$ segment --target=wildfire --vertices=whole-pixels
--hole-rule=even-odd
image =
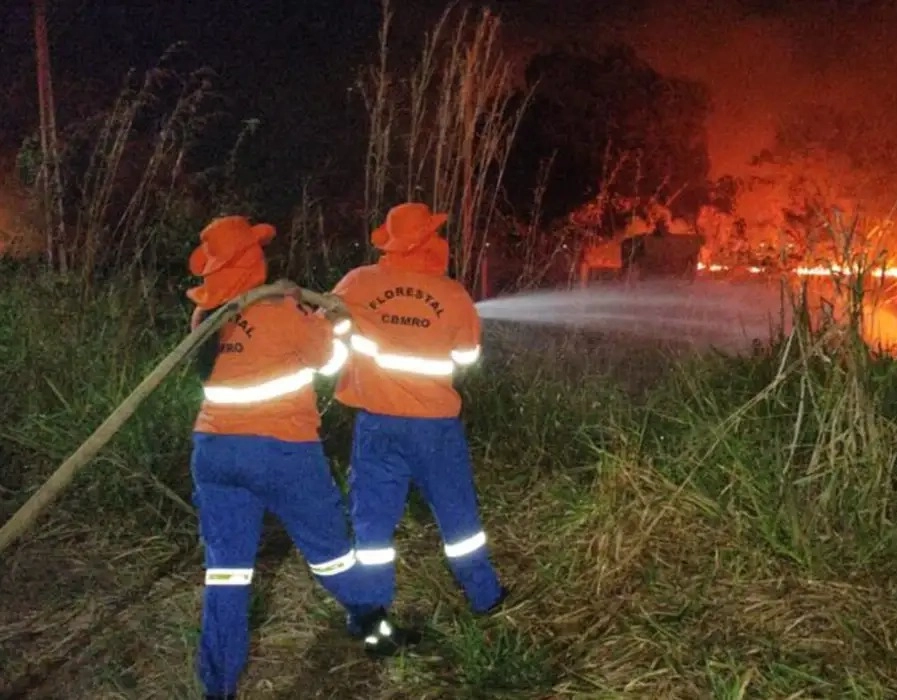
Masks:
[[[801,266],[796,268],[792,271],[799,276],[816,277],[827,277],[838,275],[851,276],[857,274],[857,270],[833,264],[827,267],[819,266],[809,267]],[[869,270],[870,275],[874,271],[874,275],[891,278],[897,278],[897,267],[888,267]],[[709,265],[699,262],[696,268],[700,271],[718,272],[731,270],[730,266],[715,264]],[[743,269],[752,274],[762,274],[769,271],[765,268],[754,266],[750,266]]]

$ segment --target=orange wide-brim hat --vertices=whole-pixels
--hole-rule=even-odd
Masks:
[[[203,284],[188,290],[187,296],[202,308],[214,308],[264,282],[267,276],[267,266],[262,248],[272,240],[276,232],[274,227],[268,224],[251,224],[247,218],[240,216],[229,216],[214,219],[200,234],[200,244],[189,256],[189,269],[192,274],[203,278]]]
[[[387,253],[409,253],[422,245],[437,234],[439,228],[447,222],[448,215],[444,213],[433,213],[427,205],[422,203],[405,203],[394,207],[388,212],[385,222],[372,232],[371,241],[374,246]]]

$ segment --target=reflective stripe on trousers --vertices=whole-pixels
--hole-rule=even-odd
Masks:
[[[450,543],[444,543],[444,554],[451,559],[463,558],[486,546],[487,540],[485,532],[481,531],[472,536]],[[378,566],[393,563],[396,559],[397,553],[395,548],[391,547],[379,548],[356,549],[355,554],[358,563],[364,566]]]
[[[254,568],[211,568],[206,570],[205,577],[205,585],[210,586],[245,586],[251,584],[253,578]]]
[[[379,548],[356,549],[356,556],[357,560],[361,565],[368,566],[373,566],[390,564],[395,561],[397,553],[393,547]]]
[[[485,531],[480,531],[470,537],[450,543],[444,544],[444,552],[448,558],[462,558],[474,553],[485,546],[487,542]]]
[[[323,577],[333,576],[347,571],[355,565],[357,559],[355,551],[351,551],[346,554],[331,560],[316,564],[309,564],[309,568],[315,575]]]

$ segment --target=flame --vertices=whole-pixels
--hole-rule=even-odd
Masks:
[[[858,273],[858,269],[833,264],[829,266],[815,266],[811,267],[801,266],[795,268],[791,271],[798,276],[821,277],[829,277],[837,275],[852,276]],[[868,269],[867,274],[891,278],[897,278],[897,267]],[[699,262],[696,268],[700,271],[718,272],[733,269],[729,266],[716,264],[707,264]],[[762,274],[769,271],[766,268],[751,266],[744,269],[753,274]]]
[[[888,299],[863,299],[863,336],[866,342],[892,355],[897,357],[897,308],[894,304],[895,298],[891,294]],[[860,271],[855,267],[832,265],[801,266],[783,272],[783,274],[793,274],[800,277],[810,277],[821,278],[839,276],[855,276]],[[867,274],[882,278],[897,278],[897,267],[879,267],[865,270]],[[716,263],[700,263],[696,266],[699,271],[718,272],[730,271],[733,267]],[[758,275],[774,271],[756,266],[740,268],[754,275]]]

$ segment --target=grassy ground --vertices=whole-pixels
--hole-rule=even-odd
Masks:
[[[375,664],[342,636],[338,609],[317,589],[276,522],[267,529],[253,611],[254,641],[241,698],[897,698],[897,617],[892,516],[892,364],[882,361],[860,362],[852,349],[815,353],[809,336],[749,359],[682,359],[669,350],[607,338],[490,328],[486,364],[465,382],[470,439],[475,450],[483,511],[498,567],[515,592],[512,604],[492,620],[473,620],[445,569],[435,528],[422,504],[413,498],[400,535],[399,613],[426,625],[427,642],[414,655]],[[189,428],[199,391],[187,372],[167,382],[33,533],[3,556],[0,593],[0,698],[189,698],[198,695],[192,669],[202,582],[201,559],[189,506]],[[183,332],[187,311],[113,284],[99,297],[84,301],[63,281],[17,275],[1,297],[0,516],[7,517],[121,399]],[[334,406],[326,407],[327,448],[340,472],[346,467],[348,415]]]

